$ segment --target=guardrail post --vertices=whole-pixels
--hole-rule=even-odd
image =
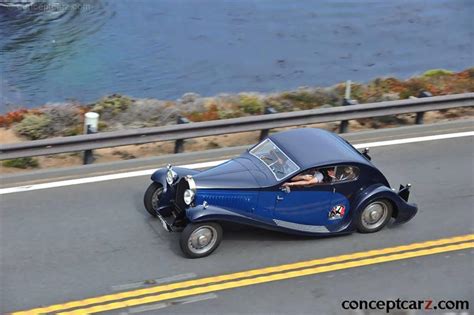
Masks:
[[[415,123],[418,124],[423,124],[424,122],[424,112],[420,112],[416,113],[416,118]],[[431,97],[432,97],[432,94],[430,92],[426,91],[422,91],[418,96],[418,98]]]
[[[84,127],[84,133],[87,134],[93,134],[98,132],[98,130],[99,114],[94,112],[89,112],[85,114]],[[91,150],[85,150],[83,156],[83,163],[84,165],[88,164],[92,164],[95,159],[93,155],[93,151]]]
[[[175,141],[175,146],[174,153],[182,153],[184,150],[184,139],[179,139]],[[181,116],[178,116],[177,120],[177,124],[186,124],[191,122],[186,118]]]
[[[265,130],[261,130],[260,137],[260,141],[263,140],[268,137],[270,129],[263,129]],[[272,107],[266,107],[264,111],[264,114],[273,114],[277,113],[277,110]]]
[[[351,90],[351,82],[349,79],[346,83],[345,97],[344,98],[342,104],[342,106],[355,105],[359,103],[355,100],[353,100],[350,98]],[[339,133],[347,133],[348,131],[348,127],[349,121],[347,120],[342,120],[340,124]]]

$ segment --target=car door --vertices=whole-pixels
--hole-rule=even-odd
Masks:
[[[333,195],[331,199],[331,209],[328,215],[328,226],[334,229],[343,228],[350,220],[350,213],[351,211],[350,204],[353,194],[357,192],[357,182],[359,175],[359,168],[351,165],[336,165],[335,177],[332,182],[333,190]]]
[[[288,191],[281,190],[281,187],[275,187],[274,194],[276,200],[273,215],[275,220],[303,225],[314,226],[324,226],[327,222],[327,216],[332,204],[333,188],[331,183],[323,183],[310,186],[293,187]]]

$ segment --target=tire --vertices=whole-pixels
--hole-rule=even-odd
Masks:
[[[373,233],[378,231],[382,229],[389,221],[392,216],[393,208],[392,203],[385,199],[378,199],[373,201],[372,201],[364,207],[364,209],[357,214],[356,221],[356,225],[358,232],[363,233]]]
[[[191,223],[186,226],[182,232],[180,238],[180,247],[186,257],[191,258],[199,258],[208,256],[218,247],[222,239],[222,228],[220,224],[213,222],[203,222],[195,224]],[[198,240],[201,236],[205,239],[202,238]]]
[[[161,184],[153,182],[147,189],[144,196],[144,204],[145,208],[150,215],[154,217],[157,217],[157,210],[159,202],[161,195],[163,192],[163,187]]]

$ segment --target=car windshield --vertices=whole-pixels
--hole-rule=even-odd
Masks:
[[[249,153],[257,158],[265,164],[272,172],[277,180],[280,180],[300,170],[299,166],[294,162],[275,144],[269,139],[266,139],[249,151]]]

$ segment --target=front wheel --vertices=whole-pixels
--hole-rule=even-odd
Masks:
[[[180,246],[186,257],[193,258],[201,258],[210,255],[219,245],[222,239],[222,228],[219,223],[211,222],[195,223],[191,223],[186,226],[182,232],[180,239]]]
[[[154,217],[157,217],[157,210],[159,206],[159,202],[162,194],[163,194],[163,187],[160,183],[153,182],[148,188],[145,193],[144,198],[144,205],[148,213]]]
[[[357,230],[362,233],[371,233],[376,232],[380,230],[387,224],[390,219],[392,215],[393,208],[392,204],[388,201],[384,199],[379,199],[369,203],[357,216],[356,220]]]

